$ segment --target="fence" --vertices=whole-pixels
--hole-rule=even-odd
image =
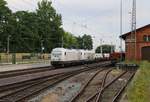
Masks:
[[[32,53],[13,53],[9,54],[5,53],[0,53],[0,62],[1,66],[3,64],[16,64],[31,63],[50,63],[50,54],[46,54]]]

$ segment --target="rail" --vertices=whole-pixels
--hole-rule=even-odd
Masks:
[[[37,80],[37,79],[28,80],[25,82],[14,83],[11,85],[12,84],[5,86],[1,87],[0,95],[0,99],[4,100],[8,100],[14,102],[19,102],[27,98],[36,94],[38,94],[42,91],[46,90],[48,88],[52,87],[58,83],[62,82],[63,81],[68,78],[73,77],[73,76],[81,73],[87,71],[99,69],[99,67],[103,67],[108,65],[109,63],[107,62],[105,63],[93,64],[80,69],[71,71],[71,70],[66,72],[66,73],[59,72],[58,74],[55,74],[52,76],[43,77]],[[7,90],[6,88],[7,86]],[[13,87],[10,87],[11,86]]]

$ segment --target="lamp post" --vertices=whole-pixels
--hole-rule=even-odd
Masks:
[[[43,54],[44,48],[43,44],[44,40],[41,40],[41,54]]]
[[[10,39],[11,35],[8,35],[7,40],[7,54],[9,54],[10,50]]]
[[[103,41],[104,40],[100,39],[100,43],[101,47],[100,48],[101,54],[103,54],[103,47],[102,43],[103,45]]]

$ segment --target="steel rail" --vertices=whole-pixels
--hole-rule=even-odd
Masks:
[[[13,93],[2,97],[1,100],[7,100],[11,102],[21,102],[26,99],[26,98],[31,96],[32,95],[38,94],[40,91],[45,90],[42,88],[43,89],[39,88],[38,90],[34,91],[34,92],[30,90],[30,93],[26,94],[22,92],[26,90],[26,89],[21,90],[16,93]],[[72,75],[67,75],[69,76],[62,77],[59,79],[51,82],[51,84],[50,82],[48,86],[44,86],[44,88],[47,88],[51,86],[52,87],[53,86],[61,81],[65,80],[65,79],[70,77]],[[33,87],[31,86],[31,87],[26,88],[29,89]],[[24,94],[24,96],[22,95]],[[14,96],[15,94],[15,98]],[[20,94],[17,94],[18,93]],[[17,97],[18,96],[20,97]]]
[[[33,82],[25,83],[24,83],[20,86],[13,87],[6,89],[1,89],[0,93],[3,93],[2,95],[0,94],[0,99],[8,96],[16,93],[31,87],[45,82],[49,80],[51,80],[58,77],[61,77],[63,75],[55,75],[57,76],[53,76],[49,78],[37,80],[35,82],[33,79]],[[13,91],[11,93],[10,90],[13,89]],[[14,91],[15,88],[17,90]]]
[[[108,76],[108,74],[113,70],[109,70],[109,71],[105,73],[102,83],[102,84],[99,90],[100,90],[100,91],[97,96],[96,101],[97,102],[99,102],[101,97],[102,91],[105,86],[106,80]]]
[[[74,76],[75,75],[79,74],[83,72],[86,72],[84,71],[80,71],[76,73],[71,73],[71,74],[66,76],[66,75],[63,77],[62,77],[59,79],[46,86],[43,88],[39,88],[39,90],[34,91],[36,92],[30,92],[32,93],[28,94],[21,98],[16,100],[15,102],[19,102],[26,99],[27,98],[36,94],[39,94],[40,91],[43,91],[48,88],[52,87],[58,83],[59,83],[69,78]],[[87,70],[86,69],[86,71],[87,71]],[[16,98],[15,97],[15,99],[16,99]]]
[[[22,82],[22,81],[15,83],[9,84],[4,86],[0,86],[0,92],[4,91],[5,90],[10,90],[17,87],[17,88],[23,85],[22,84],[22,83],[26,85],[31,84],[31,83],[36,81],[37,80],[42,80],[40,79],[51,77],[56,75],[58,74],[53,74],[55,75],[45,76],[38,78],[35,79],[35,78],[28,80]],[[94,68],[98,66],[102,67],[108,64],[101,65],[97,64],[96,65],[92,66],[94,65],[90,66],[85,66],[84,68],[79,68],[81,69],[71,71],[71,72],[81,70],[83,69],[86,70],[85,67],[87,67],[87,71],[89,67],[90,68]],[[63,73],[58,73],[61,74],[67,73],[69,72],[65,72]],[[31,76],[30,75],[30,77],[31,77]],[[17,84],[17,85],[16,86],[16,84]]]
[[[25,75],[26,74],[37,73],[42,71],[45,72],[43,71],[48,71],[55,70],[51,68],[53,67],[41,67],[39,68],[35,68],[20,70],[10,71],[4,72],[0,72],[0,78],[6,78],[14,76]]]
[[[58,81],[57,81],[51,85],[50,85],[44,88],[46,88],[52,86],[54,84],[64,80],[65,79],[69,77],[66,77],[62,79]],[[25,98],[33,94],[34,93],[30,93],[31,94],[23,97]],[[42,91],[43,89],[42,87],[42,89],[37,91],[38,93],[38,91]],[[71,77],[73,75],[68,76]],[[86,71],[88,69],[87,67]],[[82,72],[80,71],[79,71],[80,73]],[[33,92],[35,93],[37,92]],[[95,66],[94,65],[94,67],[95,67]],[[91,67],[90,68],[91,70]],[[16,99],[16,101],[17,101],[17,100]]]
[[[135,71],[134,73],[132,73],[130,77],[127,81],[127,83],[119,90],[120,91],[116,93],[112,101],[110,102],[117,102],[117,100],[118,100],[120,96],[123,92],[127,86],[128,84],[134,76],[135,75]]]
[[[95,96],[96,98],[96,94],[97,96],[101,91],[105,91],[103,90],[106,89],[108,87],[117,80],[125,74],[128,72],[126,71],[122,73],[117,77],[107,84],[106,85],[106,86],[102,88],[104,89],[100,89],[97,93],[96,91],[92,96],[88,98],[85,102],[90,102]]]
[[[74,102],[79,96],[80,95],[82,94],[85,89],[94,78],[101,72],[107,69],[103,69],[98,71],[88,79],[85,84],[79,91],[70,101],[70,102]]]
[[[26,89],[30,87],[38,84],[43,83],[49,80],[59,77],[64,76],[68,74],[74,73],[79,71],[83,72],[82,71],[90,70],[88,69],[82,69],[80,70],[74,71],[72,72],[59,74],[54,76],[50,76],[46,78],[45,76],[45,78],[43,77],[40,79],[35,79],[25,82],[18,84],[19,83],[13,84],[16,86],[8,87],[9,86],[2,88],[1,86],[0,93],[7,91],[11,91],[9,90],[17,88],[18,90],[13,92],[13,93],[18,92],[21,90]],[[25,88],[19,89],[19,87],[23,87]],[[1,98],[2,98],[1,94],[0,97]],[[27,86],[25,87],[24,86]]]

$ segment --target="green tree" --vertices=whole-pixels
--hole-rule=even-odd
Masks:
[[[81,38],[80,35],[77,39],[79,44],[78,45],[79,48],[81,49],[85,49],[89,50],[93,49],[93,44],[92,37],[89,35],[84,34]]]
[[[56,13],[56,11],[52,6],[52,2],[47,0],[42,0],[42,1],[38,3],[38,9],[36,10],[38,19],[38,33],[41,41],[42,39],[43,41],[43,46],[45,47],[45,51],[48,52],[50,52],[53,48],[58,47],[60,47],[62,42],[62,37],[64,32],[62,28],[61,27],[62,24],[61,15]]]
[[[93,44],[92,37],[89,35],[85,35],[87,34],[83,35],[82,40],[83,38],[83,48],[85,49],[92,50],[93,46]]]
[[[63,36],[63,41],[64,39],[63,44],[65,48],[78,48],[78,44],[77,39],[75,36],[72,36],[74,35],[68,32],[65,32]]]
[[[84,49],[83,46],[83,40],[81,36],[79,36],[78,38],[77,36],[78,48],[80,49]]]
[[[102,52],[105,53],[110,53],[115,51],[115,47],[112,45],[102,45],[97,47],[95,52],[97,53],[101,53],[101,48],[102,50]]]
[[[4,51],[2,52],[6,51],[7,47],[6,48],[7,44],[7,40],[9,34],[10,36],[12,32],[11,33],[12,25],[10,23],[12,15],[11,10],[5,5],[7,4],[4,0],[0,0],[0,52]]]
[[[35,12],[23,11],[18,11],[14,13],[5,5],[7,4],[4,0],[0,0],[0,52],[6,52],[7,48],[7,39],[10,38],[10,52],[39,52],[43,51],[41,47],[45,47],[44,52],[51,52],[52,49],[56,47],[62,47],[62,43],[65,48],[73,48],[88,49],[92,49],[92,40],[91,36],[87,35],[85,35],[81,37],[77,37],[70,33],[64,31],[62,27],[62,22],[61,15],[57,14],[56,10],[52,7],[52,2],[51,2],[47,0],[43,0],[40,2],[38,2],[38,7]]]
[[[36,52],[36,46],[37,48],[36,43],[37,39],[39,38],[38,35],[37,26],[38,28],[37,21],[37,17],[35,13],[33,12],[21,11],[17,11],[19,12],[14,13],[14,16],[16,20],[16,24],[15,33],[11,38],[13,38],[10,40],[12,40],[11,42],[13,43],[12,48],[13,48],[12,51],[17,52]],[[14,46],[18,45],[17,46],[17,47]]]

